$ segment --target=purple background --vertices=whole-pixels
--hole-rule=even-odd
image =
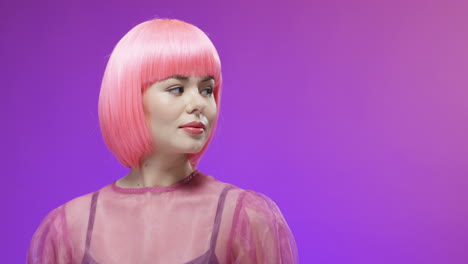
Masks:
[[[135,25],[154,17],[176,18],[195,24],[208,34],[218,49],[223,66],[224,81],[221,114],[215,138],[199,165],[199,169],[224,181],[268,195],[279,205],[297,240],[301,263],[468,263],[468,139],[468,2],[431,1],[307,1],[283,3],[268,1],[235,1],[227,5],[219,1],[84,1],[1,1],[1,90],[3,195],[1,202],[6,211],[2,216],[2,263],[23,263],[31,237],[42,219],[51,210],[75,197],[94,191],[127,173],[103,144],[98,123],[97,106],[100,83],[108,57],[117,41]]]

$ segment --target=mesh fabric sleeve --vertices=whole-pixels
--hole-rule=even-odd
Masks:
[[[239,196],[237,205],[235,210],[231,232],[227,245],[229,263],[254,264],[294,264],[298,263],[298,257],[297,246],[291,231],[285,219],[277,205],[268,197],[260,193],[248,190],[243,192]]]
[[[29,248],[27,255],[27,264],[59,264],[72,263],[70,244],[68,240],[66,229],[65,206],[62,205],[49,213],[43,220],[33,236]]]

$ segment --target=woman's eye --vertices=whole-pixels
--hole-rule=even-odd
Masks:
[[[174,87],[176,88],[169,89],[170,93],[177,94],[179,94],[183,92],[183,87]]]
[[[205,89],[201,92],[206,94],[203,95],[211,95],[213,92],[213,88],[207,88],[209,89]]]

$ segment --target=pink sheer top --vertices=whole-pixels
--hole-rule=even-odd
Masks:
[[[33,236],[27,256],[27,263],[98,263],[102,264],[143,263],[185,264],[250,263],[298,263],[297,247],[292,234],[280,210],[272,200],[263,194],[238,188],[195,170],[180,183],[166,187],[150,187],[135,189],[122,188],[113,183],[104,187],[96,192],[79,197],[55,209],[46,216]]]

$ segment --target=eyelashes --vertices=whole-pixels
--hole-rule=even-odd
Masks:
[[[168,89],[169,92],[175,94],[179,94],[183,92],[183,87],[173,87],[175,88]],[[181,91],[179,92],[173,92],[175,91]]]
[[[179,95],[183,93],[184,89],[184,87],[178,86],[180,87],[175,87],[168,89],[169,92],[173,94]],[[210,96],[213,94],[214,89],[210,87],[206,89],[201,90],[203,91],[201,92],[206,94],[203,95]],[[206,91],[207,93],[205,93]]]
[[[208,91],[208,94],[207,95],[211,96],[213,93],[214,89],[212,88],[207,88],[209,89],[204,89],[202,92]]]

